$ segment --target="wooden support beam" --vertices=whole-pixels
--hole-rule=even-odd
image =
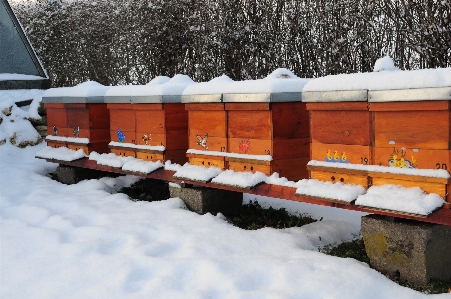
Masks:
[[[147,175],[143,174],[133,174],[142,177],[156,179],[199,186],[205,187],[232,191],[283,199],[307,203],[338,208],[368,213],[371,214],[377,214],[390,217],[401,218],[449,226],[451,226],[451,208],[448,208],[449,204],[435,212],[427,218],[407,214],[378,210],[374,210],[367,208],[359,207],[355,205],[343,204],[317,198],[304,196],[295,195],[296,188],[268,184],[264,183],[257,186],[251,189],[245,189],[209,183],[205,183],[193,182],[185,180],[180,180],[173,178],[175,171],[161,169]],[[86,158],[70,162],[54,160],[48,160],[46,161],[77,167],[93,169],[107,172],[111,172],[121,174],[129,174],[120,169],[107,166],[98,165],[95,161]]]

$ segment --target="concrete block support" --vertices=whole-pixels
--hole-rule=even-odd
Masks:
[[[113,177],[117,176],[116,174],[108,173],[96,170],[75,167],[71,166],[63,165],[58,165],[56,172],[57,180],[62,183],[68,185],[72,184],[76,184],[81,181],[84,180],[94,179],[98,179],[102,177],[113,176]]]
[[[219,212],[225,215],[233,215],[239,212],[242,206],[243,194],[238,192],[200,187],[177,187],[173,184],[169,184],[170,197],[177,197],[181,198],[189,209],[199,214],[211,213],[215,215]]]
[[[377,270],[391,277],[417,284],[426,284],[433,278],[444,279],[446,280],[451,279],[451,227],[414,221],[395,219],[391,219],[378,215],[370,215],[362,217],[361,228],[366,250],[372,266]]]

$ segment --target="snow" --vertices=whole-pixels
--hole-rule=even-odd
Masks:
[[[223,171],[217,167],[206,167],[202,166],[192,165],[186,162],[182,167],[178,168],[173,176],[174,178],[194,181],[205,182],[209,182],[213,178],[219,175]]]
[[[266,181],[267,177],[266,175],[258,171],[254,173],[250,172],[236,172],[232,170],[225,170],[212,180],[212,182],[217,184],[233,186],[243,188],[250,188],[255,186],[261,183]]]
[[[376,61],[374,67],[373,71],[375,72],[386,71],[396,71],[400,70],[396,67],[395,67],[393,59],[387,55],[386,56],[381,58]]]
[[[393,185],[385,185],[381,186],[373,186],[368,189],[367,193],[358,197],[355,204],[370,207],[417,214],[426,216],[438,208],[440,208],[445,202],[439,195],[432,193],[427,195],[420,187],[409,188]]]
[[[89,138],[83,138],[71,137],[55,136],[51,135],[47,135],[46,138],[48,140],[60,141],[67,142],[82,144],[88,144],[90,143]]]
[[[165,166],[159,161],[155,162],[147,161],[129,156],[119,156],[113,153],[108,153],[100,154],[94,151],[89,154],[89,159],[97,162],[97,164],[116,168],[120,168],[124,171],[140,173],[147,174],[151,173]]]
[[[176,171],[180,168],[182,167],[182,166],[176,163],[172,163],[170,160],[166,160],[164,166],[165,170]]]
[[[362,213],[277,199],[245,196],[245,200],[256,199],[265,206],[271,204],[278,208],[287,207],[289,211],[310,212],[325,219],[302,227],[279,230],[268,228],[252,231],[246,231],[228,224],[222,215],[215,216],[208,214],[200,216],[185,209],[183,202],[177,198],[156,202],[132,202],[126,195],[116,193],[118,189],[136,181],[136,177],[131,176],[83,181],[74,185],[63,185],[48,177],[48,173],[55,171],[57,164],[33,158],[42,145],[20,149],[7,144],[0,147],[0,216],[1,272],[0,281],[2,297],[11,299],[32,298],[227,298],[364,298],[368,299],[391,298],[407,299],[428,298],[449,298],[448,294],[428,296],[398,285],[364,264],[353,259],[343,259],[322,254],[317,248],[350,240],[359,234],[359,219]]]
[[[188,149],[187,152],[189,154],[205,155],[214,156],[228,157],[244,159],[256,160],[265,161],[272,161],[272,156],[268,155],[260,155],[242,154],[225,152],[211,151],[200,150],[192,149]]]
[[[391,71],[385,70],[377,72],[349,74],[332,75],[310,80],[305,86],[302,92],[321,91],[363,90],[385,90],[408,89],[443,87],[451,87],[451,67],[447,68],[427,69],[407,71]],[[383,60],[380,67],[384,68],[388,66]]]
[[[276,172],[270,175],[272,176],[267,177],[265,181],[265,183],[270,184],[282,186],[286,186],[295,188],[296,186],[296,182],[290,181],[286,178],[284,177],[280,177],[278,173]]]
[[[117,168],[122,168],[126,162],[127,162],[132,160],[136,158],[129,156],[117,156],[116,154],[112,153],[108,153],[100,154],[94,151],[90,153],[89,158],[91,160],[93,160],[97,162],[97,164]]]
[[[306,165],[334,168],[361,170],[371,172],[376,172],[396,174],[402,174],[406,175],[419,176],[439,178],[450,178],[450,173],[446,170],[440,169],[425,169],[405,168],[384,166],[374,165],[369,165],[346,163],[339,163],[320,161],[312,160]]]
[[[366,191],[365,188],[359,185],[348,184],[344,184],[340,182],[335,183],[329,182],[325,182],[314,179],[304,179],[296,183],[297,191],[296,189],[296,194],[303,195],[318,197],[323,198],[327,198],[350,203],[354,200],[360,195],[365,194]]]
[[[80,159],[86,157],[85,153],[82,149],[76,150],[69,149],[66,147],[53,148],[49,146],[46,146],[46,147],[37,152],[36,155],[37,158],[48,159],[53,159],[63,161],[72,161]]]
[[[128,148],[132,148],[139,149],[156,151],[163,152],[165,151],[165,147],[164,146],[160,146],[142,145],[138,145],[131,143],[124,143],[111,141],[109,144],[109,146],[121,147]]]
[[[141,96],[164,95],[181,95],[183,90],[188,86],[197,84],[191,78],[185,75],[179,74],[170,79],[164,76],[160,76],[155,78],[146,85],[138,85],[118,86],[112,87],[106,92],[106,96],[112,97],[123,96]]]
[[[128,161],[122,166],[122,170],[125,171],[148,174],[153,172],[161,168],[163,168],[163,165],[160,160],[156,162],[146,161],[139,159],[135,159]]]
[[[69,87],[51,88],[45,91],[43,96],[44,98],[49,97],[93,97],[104,96],[106,92],[110,87],[109,86],[105,86],[97,82],[93,81],[87,81],[77,85],[73,87]]]
[[[165,76],[158,76],[154,78],[145,85],[150,86],[158,84],[162,84],[167,82],[172,78]]]
[[[14,74],[4,73],[0,73],[0,81],[17,80],[42,80],[47,79],[42,77],[33,75],[18,74],[12,73]]]
[[[35,119],[41,119],[37,111],[42,98],[43,91],[34,89],[35,90],[0,90],[0,144],[4,142],[11,143],[12,138],[17,146],[23,142],[35,142],[41,138],[38,132],[34,128],[28,119],[34,118]],[[14,103],[32,99],[32,102],[27,110],[25,110],[20,108]],[[3,110],[7,110],[12,107],[10,115],[6,115]]]
[[[265,78],[263,79],[239,81],[234,81],[225,75],[223,75],[208,82],[204,82],[194,85],[188,87],[183,91],[183,95],[193,95],[216,94],[247,94],[270,93],[295,92],[301,92],[304,86],[309,80],[309,79],[300,78],[295,75],[289,70],[284,68],[281,68],[276,70]]]

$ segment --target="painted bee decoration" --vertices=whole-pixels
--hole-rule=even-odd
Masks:
[[[204,149],[208,151],[207,141],[208,137],[208,133],[207,132],[203,138],[199,135],[196,135],[196,137],[198,140],[197,144],[202,146]]]
[[[54,124],[53,128],[53,132],[54,136],[57,136],[58,134],[58,130],[56,126]]]
[[[148,134],[144,134],[142,137],[143,142],[144,140],[145,145],[148,145],[148,142],[152,140],[151,135],[150,133],[146,133]]]
[[[73,130],[73,137],[79,137],[80,133],[79,135],[79,127],[74,127]]]

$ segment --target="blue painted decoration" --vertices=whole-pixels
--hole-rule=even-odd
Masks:
[[[119,129],[117,129],[118,141],[118,142],[123,143],[125,141],[126,137],[123,132]]]

